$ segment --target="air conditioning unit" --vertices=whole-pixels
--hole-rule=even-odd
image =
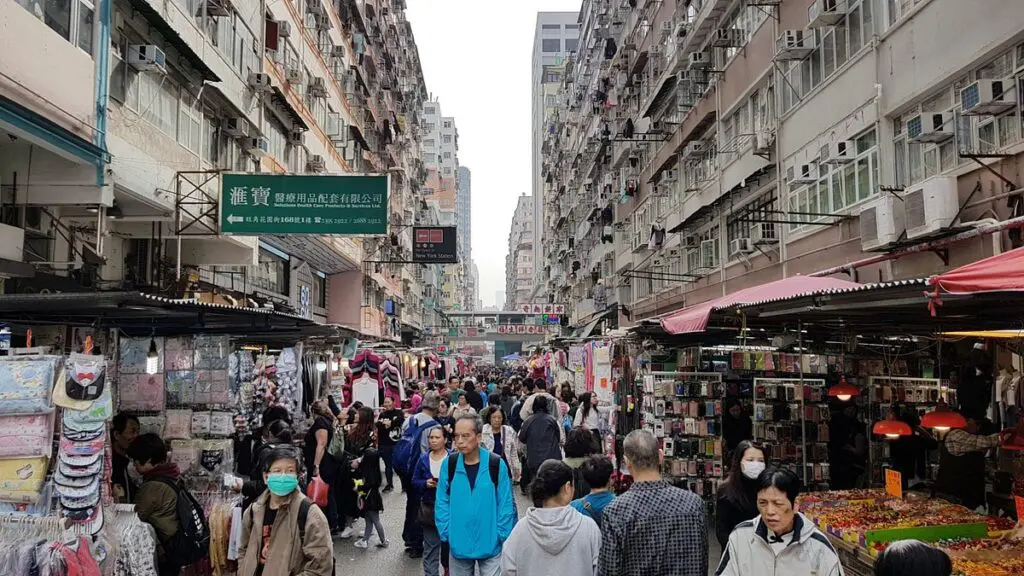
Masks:
[[[706,153],[706,146],[704,142],[699,140],[688,143],[684,149],[683,154],[684,159],[694,160],[699,159]]]
[[[730,240],[729,251],[730,255],[735,254],[749,254],[753,252],[754,248],[753,244],[749,238],[735,238]]]
[[[288,142],[293,145],[302,146],[304,143],[305,132],[301,130],[294,130],[289,133]]]
[[[315,24],[314,28],[319,31],[328,31],[332,29],[332,24],[330,18],[325,15],[323,16],[315,16]]]
[[[718,240],[706,240],[701,242],[700,247],[700,268],[705,270],[717,267],[718,263]]]
[[[277,21],[278,31],[278,36],[281,38],[287,38],[291,36],[292,29],[291,28],[291,23],[288,21],[281,20]]]
[[[906,119],[906,130],[908,138],[913,142],[928,143],[940,143],[954,137],[953,113],[934,113],[926,112]]]
[[[706,52],[695,52],[689,55],[689,70],[703,70],[709,68],[711,64],[710,55]]]
[[[286,75],[286,82],[293,86],[298,86],[303,84],[304,80],[304,73],[302,69],[298,67],[287,68]]]
[[[749,233],[751,242],[754,246],[778,243],[777,229],[774,223],[770,222],[757,222],[751,224]]]
[[[890,193],[883,193],[882,195],[865,206],[861,211],[859,215],[862,250],[871,251],[890,246],[898,240],[903,230],[903,214],[897,205],[902,201]]]
[[[856,154],[855,146],[855,142],[851,140],[844,140],[823,145],[820,152],[819,163],[826,164],[844,164],[853,161]]]
[[[320,155],[310,155],[307,161],[307,171],[316,173],[320,173],[325,171],[326,167],[324,158]]]
[[[716,30],[712,33],[711,42],[711,46],[724,48],[733,47],[740,47],[744,44],[743,31],[737,28],[721,28]]]
[[[842,21],[845,17],[848,11],[847,0],[814,0],[808,9],[808,27],[812,28],[827,27],[834,26]]]
[[[257,158],[261,158],[267,156],[269,153],[269,140],[265,137],[259,136],[257,137],[247,138],[244,143],[244,148],[248,153]]]
[[[154,45],[129,45],[127,52],[127,63],[139,71],[154,71],[163,74],[167,74],[166,63],[166,55],[160,48]]]
[[[336,113],[330,113],[327,117],[327,121],[325,129],[325,133],[331,140],[337,144],[340,141],[347,141],[344,128],[344,122],[341,118],[340,114]]]
[[[331,50],[330,56],[334,58],[345,58],[346,52],[344,45],[334,45]]]
[[[903,197],[903,203],[907,238],[913,240],[946,229],[952,224],[960,209],[957,182],[956,177],[933,177],[908,188]]]
[[[699,246],[700,240],[698,236],[692,234],[682,237],[680,241],[681,245],[688,248],[695,248]]]
[[[307,4],[307,13],[319,17],[327,17],[327,12],[321,0],[310,0]]]
[[[247,138],[250,133],[250,125],[247,119],[243,117],[231,117],[226,120],[223,125],[223,131],[230,136],[237,138]]]
[[[323,77],[313,77],[309,86],[310,94],[316,97],[322,98],[326,98],[328,95],[327,85]]]
[[[271,79],[269,75],[265,73],[249,73],[247,81],[248,86],[256,92],[268,92],[271,88]]]
[[[786,172],[787,180],[791,187],[797,185],[814,184],[818,179],[818,173],[817,166],[811,162],[806,164],[797,164],[789,167]]]
[[[677,81],[680,83],[703,84],[709,83],[708,71],[702,70],[683,70],[677,73]]]
[[[676,169],[668,169],[663,171],[661,176],[660,183],[666,184],[675,183],[678,178],[678,173]]]
[[[960,94],[964,114],[971,115],[998,115],[1013,109],[1016,104],[1014,98],[1010,96],[1010,92],[1015,90],[1016,84],[1013,79],[982,79],[974,82],[961,89]]]
[[[815,47],[815,38],[813,30],[786,30],[777,40],[776,60],[801,60],[811,54]]]

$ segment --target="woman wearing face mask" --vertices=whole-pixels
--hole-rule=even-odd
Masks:
[[[740,523],[758,516],[757,501],[757,478],[765,468],[765,460],[763,450],[749,440],[739,442],[734,453],[727,479],[719,489],[719,495],[716,510],[716,533],[718,540],[724,549],[733,530]]]
[[[264,479],[268,488],[243,515],[241,540],[239,550],[239,576],[279,576],[292,575],[313,576],[331,576],[334,570],[333,545],[327,520],[319,508],[306,499],[298,487],[301,470],[301,455],[294,447],[276,447],[267,455]]]
[[[265,470],[267,457],[277,447],[291,445],[293,441],[292,430],[285,420],[277,420],[264,427],[262,442],[254,453],[253,458],[260,471]],[[243,510],[247,509],[266,489],[262,472],[257,472],[248,480],[243,481],[239,480],[233,487],[234,491],[243,493]]]

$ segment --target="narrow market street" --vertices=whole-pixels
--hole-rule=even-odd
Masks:
[[[362,536],[363,520],[357,520],[355,524],[358,533],[349,539],[334,538],[335,557],[337,561],[337,574],[358,576],[395,575],[408,575],[423,574],[422,558],[410,559],[405,553],[401,536],[406,497],[397,486],[396,478],[396,491],[383,495],[384,509],[382,520],[391,546],[385,549],[374,547],[378,540],[375,532],[371,537],[371,545],[366,549],[358,549],[353,544],[358,536]],[[521,494],[518,488],[514,491],[520,516],[529,505],[529,500]]]

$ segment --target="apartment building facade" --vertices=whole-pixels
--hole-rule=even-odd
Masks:
[[[511,224],[508,249],[506,257],[506,273],[505,310],[516,310],[517,305],[530,302],[533,295],[534,236],[533,221],[534,211],[533,198],[524,193],[518,198]]]
[[[1020,245],[1020,172],[1024,162],[1021,98],[1024,61],[1024,15],[1008,0],[980,4],[943,0],[761,0],[745,3],[705,0],[686,2],[585,2],[580,16],[583,23],[580,55],[570,63],[563,91],[567,106],[550,137],[546,182],[558,212],[548,223],[579,231],[565,257],[545,260],[548,291],[556,301],[568,294],[582,298],[573,322],[581,322],[613,304],[621,322],[633,322],[706,301],[739,289],[798,274],[841,274],[864,283],[925,276]],[[560,273],[577,266],[588,273],[563,281]]]
[[[554,96],[561,84],[561,72],[568,56],[576,51],[580,35],[580,25],[577,12],[538,12],[534,35],[531,62],[531,134],[532,182],[531,195],[536,201],[534,205],[533,225],[538,247],[543,245],[543,214],[542,155],[541,149],[545,139],[544,128],[546,120],[554,104]],[[538,275],[540,268],[535,265],[534,276]]]
[[[425,87],[412,34],[400,2],[296,0],[268,5],[246,1],[174,0],[166,3],[115,0],[77,3],[61,18],[40,18],[20,2],[0,2],[5,42],[33,48],[28,59],[5,49],[1,67],[12,72],[0,88],[5,108],[21,112],[21,119],[11,115],[10,149],[1,152],[0,183],[19,207],[8,216],[31,240],[27,259],[38,261],[40,270],[63,277],[87,269],[93,288],[166,286],[182,279],[255,297],[312,318],[344,324],[371,338],[393,338],[419,330],[422,306],[413,274],[397,265],[368,265],[365,260],[397,260],[411,249],[411,232],[400,225],[412,222],[425,171],[419,159],[418,123]],[[390,237],[377,239],[306,236],[238,237],[218,234],[219,171],[282,173],[390,173]]]
[[[463,248],[462,259],[467,262],[472,262],[471,238],[472,222],[472,181],[470,168],[460,165],[457,172],[457,196],[456,200],[457,212],[457,223],[459,240]]]

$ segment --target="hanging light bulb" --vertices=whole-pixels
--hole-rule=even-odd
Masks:
[[[331,359],[330,365],[332,373],[333,372],[337,372],[339,369],[340,365],[336,356],[332,356]]]
[[[316,363],[315,367],[318,372],[322,373],[326,371],[328,366],[327,364],[324,360],[320,359]]]
[[[836,398],[841,401],[845,402],[860,394],[860,389],[856,386],[847,383],[845,376],[841,376],[840,383],[832,387],[828,391],[828,395]]]
[[[155,338],[151,338],[151,341],[148,353],[146,359],[146,373],[150,375],[156,374],[158,372],[159,364],[159,354],[155,340]]]
[[[427,363],[425,358],[421,358],[419,364],[419,365],[421,369],[426,368]]]

